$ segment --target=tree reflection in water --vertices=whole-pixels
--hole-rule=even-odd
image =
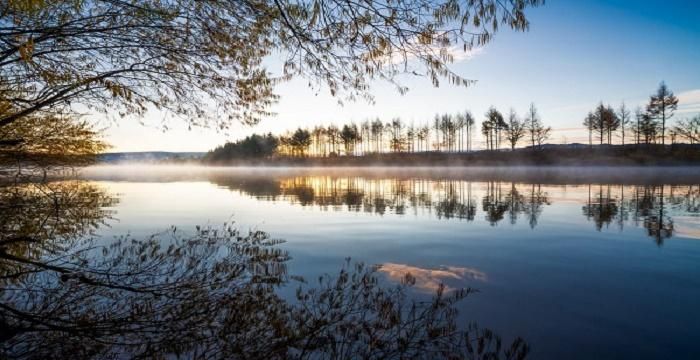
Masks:
[[[583,207],[583,211],[588,220],[592,220],[595,224],[597,230],[600,231],[604,225],[609,225],[618,212],[618,206],[617,199],[611,197],[610,185],[604,186],[599,184],[597,193],[592,195],[592,185],[588,185],[588,203]]]
[[[473,188],[477,187],[481,195],[481,210],[486,221],[493,227],[506,220],[513,226],[522,218],[532,229],[536,228],[546,206],[552,205],[552,201],[543,184],[494,181],[476,182],[455,179],[405,178],[378,178],[346,176],[296,176],[269,179],[264,192],[258,192],[255,188],[238,186],[241,182],[218,178],[210,179],[218,184],[264,199],[281,199],[304,206],[316,206],[322,210],[362,211],[382,215],[390,213],[401,215],[411,212],[415,215],[426,211],[440,219],[455,219],[473,221],[478,211],[477,195]],[[583,198],[582,214],[600,231],[613,225],[621,230],[630,222],[645,229],[647,235],[660,245],[675,234],[673,214],[688,214],[696,217],[700,212],[700,185],[636,185],[586,184],[571,186],[575,188],[580,186],[588,191],[587,198]]]
[[[274,180],[266,179],[265,192],[257,191],[257,187],[241,186],[253,182],[219,178],[209,179],[220,185],[252,195],[259,199],[276,200],[284,199],[294,204],[305,206],[316,206],[323,210],[336,210],[359,211],[383,215],[389,212],[399,215],[406,214],[409,210],[414,214],[424,211],[434,212],[435,216],[441,219],[456,219],[474,221],[478,208],[478,202],[474,194],[472,182],[447,179],[439,180],[417,179],[399,179],[391,178],[373,179],[357,177],[299,176]],[[535,227],[544,205],[550,205],[547,193],[542,190],[540,185],[530,184],[524,189],[518,189],[522,184],[511,183],[507,185],[496,181],[487,183],[486,192],[481,202],[487,220],[494,226],[504,219],[504,215],[508,212],[510,223],[515,224],[520,214],[525,214],[531,227]],[[275,180],[279,191],[270,191],[274,186]],[[503,190],[506,185],[510,190]]]
[[[441,194],[432,206],[435,210],[437,217],[441,219],[450,219],[454,218],[469,221],[473,221],[476,213],[476,204],[471,191],[471,184],[466,184],[463,182],[446,180],[438,183],[438,188],[441,189]],[[412,204],[428,204],[432,204],[431,195],[429,192],[423,192],[418,196],[412,195],[410,199],[420,199],[420,201],[413,201]]]
[[[300,287],[293,302],[277,296],[276,289],[294,279],[287,274],[286,265],[289,255],[276,246],[281,242],[260,231],[241,232],[229,224],[219,228],[198,229],[190,235],[176,228],[142,239],[124,236],[108,241],[90,235],[112,215],[109,209],[118,200],[97,186],[80,180],[42,183],[4,184],[0,189],[0,354],[4,358],[227,358],[497,358],[522,359],[528,353],[528,346],[520,339],[505,347],[493,332],[472,326],[461,330],[455,322],[455,303],[469,294],[470,290],[447,291],[439,284],[432,301],[416,302],[407,297],[406,288],[415,283],[415,278],[408,272],[398,287],[380,287],[374,268],[347,263],[335,277],[323,276],[317,285]],[[356,197],[344,195],[344,201],[357,211],[360,204]],[[316,198],[308,189],[297,193],[303,203]],[[394,192],[392,196],[407,197],[411,192]]]
[[[665,186],[661,185],[660,187],[647,187],[642,190],[641,208],[640,211],[643,217],[644,228],[647,230],[647,235],[653,238],[657,245],[662,245],[665,239],[672,237],[674,228],[673,220],[667,214],[664,202],[665,194]]]
[[[587,204],[583,208],[584,215],[595,223],[596,228],[600,231],[603,227],[607,227],[614,222],[622,230],[625,224],[631,221],[637,226],[642,226],[648,236],[652,238],[656,244],[660,246],[675,233],[674,221],[671,214],[676,213],[696,216],[700,213],[698,203],[700,196],[697,185],[684,186],[672,185],[643,185],[630,187],[607,185],[589,185],[589,196]]]

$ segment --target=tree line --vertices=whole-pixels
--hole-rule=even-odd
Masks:
[[[454,114],[436,114],[432,120],[421,124],[409,123],[397,117],[385,122],[378,118],[357,123],[320,125],[309,128],[301,128],[276,136],[270,133],[265,135],[254,134],[236,142],[227,143],[214,149],[206,155],[205,160],[218,161],[235,158],[253,158],[268,157],[272,155],[330,157],[343,155],[350,156],[360,156],[370,154],[395,153],[439,152],[458,153],[473,151],[475,139],[478,135],[476,131],[476,118],[469,110]],[[501,112],[493,106],[487,111],[481,124],[481,131],[487,150],[501,150],[507,145],[513,151],[518,144],[540,148],[551,135],[552,128],[544,125],[535,105],[532,103],[525,116],[521,118],[514,109],[510,109],[506,120]]]
[[[280,135],[253,135],[232,143],[227,143],[209,152],[204,160],[221,161],[239,158],[262,158],[276,155],[296,157],[310,157],[361,156],[370,154],[435,152],[452,153],[472,152],[481,135],[484,150],[514,149],[519,146],[540,150],[552,134],[552,127],[544,124],[537,108],[533,102],[522,117],[512,108],[505,114],[493,106],[484,114],[479,133],[476,128],[477,118],[469,111],[452,114],[436,114],[432,120],[417,124],[405,121],[398,117],[385,121],[379,118],[344,124],[317,125],[311,128],[298,128]],[[681,142],[695,144],[700,142],[700,115],[678,120],[673,126],[669,123],[678,108],[678,99],[663,81],[644,107],[637,107],[633,113],[624,102],[616,109],[601,102],[584,117],[583,124],[588,133],[588,145],[667,144],[667,139],[673,144]]]
[[[629,144],[629,138],[633,144],[657,144],[666,145],[667,138],[671,141],[671,145],[681,141],[693,144],[700,142],[700,114],[688,119],[681,119],[670,127],[668,121],[674,116],[678,106],[678,99],[663,81],[662,81],[655,93],[650,96],[648,102],[644,107],[640,106],[635,109],[634,116],[624,102],[616,109],[609,105],[605,105],[601,102],[594,110],[590,111],[584,119],[583,124],[588,132],[588,141],[591,147],[595,141],[602,145],[610,145],[614,143],[614,138],[618,137],[621,145]]]
[[[367,154],[436,151],[462,152],[471,150],[475,121],[473,116],[468,110],[463,113],[435,115],[433,120],[422,124],[408,123],[398,117],[385,121],[379,118],[359,122],[340,125],[331,124],[326,126],[318,125],[309,129],[299,128],[293,132],[281,135],[279,153],[284,155],[303,156],[307,155],[324,157],[341,155],[358,156]]]

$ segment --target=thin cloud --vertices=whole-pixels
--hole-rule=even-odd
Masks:
[[[674,232],[676,236],[685,238],[696,239],[700,239],[700,224],[697,217],[687,216],[678,216],[674,218]]]
[[[691,90],[682,92],[677,95],[679,101],[678,106],[678,113],[687,114],[700,112],[700,89]]]

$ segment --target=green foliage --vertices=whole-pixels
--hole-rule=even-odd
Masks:
[[[100,132],[96,130],[94,126],[86,121],[78,119],[72,116],[63,116],[57,115],[47,116],[31,115],[18,122],[14,122],[0,128],[0,165],[19,166],[26,169],[34,168],[49,169],[70,166],[80,166],[93,163],[98,155],[109,147],[101,138]]]
[[[284,137],[280,138],[280,142],[285,148],[285,153],[297,156],[305,156],[310,145],[312,140],[310,132],[306,129],[298,128],[292,135],[288,137]]]
[[[216,148],[205,155],[202,161],[209,163],[223,163],[231,160],[244,159],[255,159],[268,158],[272,156],[276,153],[279,143],[279,139],[271,134],[263,135],[254,134],[243,139],[230,144],[230,142]]]
[[[355,146],[360,137],[357,127],[354,123],[350,125],[344,125],[340,133],[340,137],[344,145],[346,155],[353,155]]]

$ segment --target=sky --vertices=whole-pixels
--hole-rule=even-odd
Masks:
[[[470,110],[480,124],[488,107],[494,106],[506,114],[510,108],[523,115],[531,103],[535,102],[544,123],[554,129],[550,143],[587,142],[587,134],[581,124],[588,111],[601,101],[616,107],[623,101],[631,108],[644,104],[663,80],[679,98],[679,107],[673,121],[700,113],[700,3],[696,0],[617,0],[555,1],[549,0],[543,7],[531,9],[527,14],[531,22],[530,31],[522,33],[502,29],[491,43],[454,63],[451,68],[463,77],[476,80],[476,84],[466,88],[444,84],[437,89],[424,77],[407,78],[402,83],[410,88],[408,94],[400,95],[388,83],[373,84],[374,104],[361,101],[342,105],[323,88],[319,91],[308,88],[304,79],[293,80],[277,87],[280,101],[270,110],[277,114],[253,126],[235,124],[225,133],[214,129],[198,128],[189,129],[185,123],[169,122],[167,131],[162,129],[163,114],[150,113],[140,120],[130,119],[113,122],[97,119],[113,151],[207,151],[227,141],[233,141],[254,133],[280,133],[300,127],[311,127],[318,124],[357,122],[378,117],[386,121],[397,116],[409,123],[421,124],[432,119],[436,113],[454,113]]]

